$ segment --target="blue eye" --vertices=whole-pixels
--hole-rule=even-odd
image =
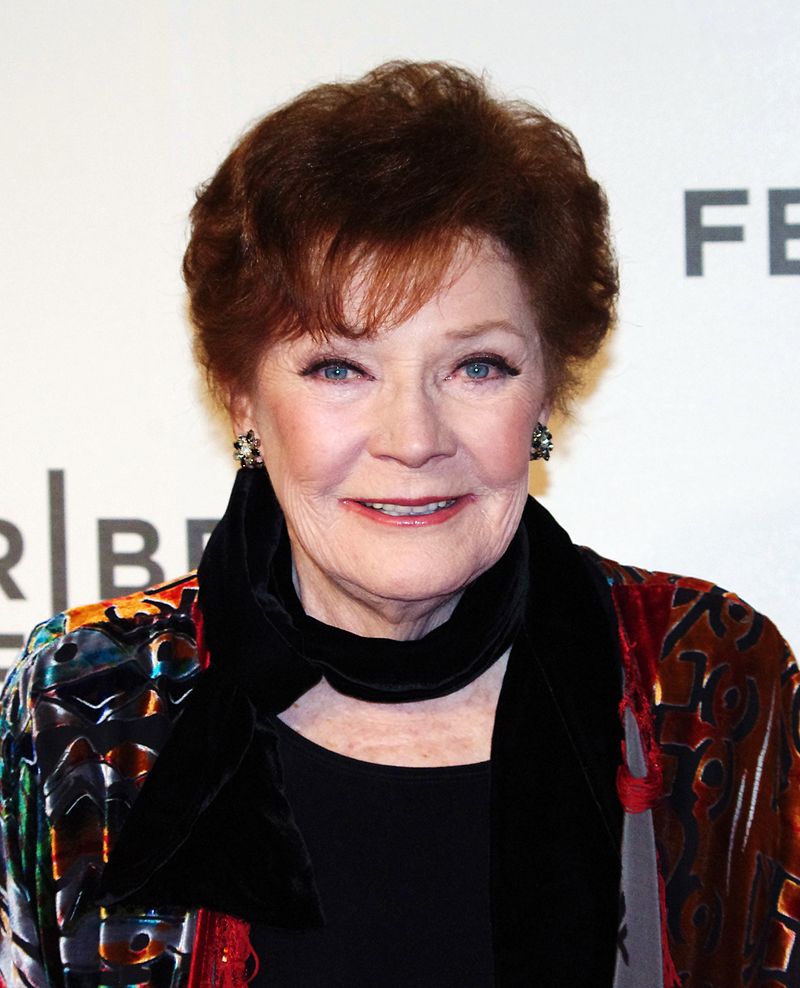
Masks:
[[[458,369],[463,379],[472,382],[478,382],[499,380],[506,377],[513,377],[519,375],[519,370],[511,365],[502,357],[497,354],[489,353],[477,353],[467,357],[458,365]]]
[[[301,370],[302,377],[313,377],[318,379],[335,383],[349,383],[354,382],[366,376],[364,371],[359,367],[344,360],[330,357],[318,360]]]
[[[464,368],[466,374],[468,378],[475,380],[486,378],[490,372],[490,367],[486,362],[474,361],[465,365]]]
[[[322,374],[324,378],[328,380],[339,381],[346,380],[351,368],[341,364],[330,364],[322,368]]]

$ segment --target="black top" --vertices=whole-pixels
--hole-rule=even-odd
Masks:
[[[339,755],[313,743],[276,721],[287,796],[309,850],[326,921],[322,929],[292,931],[254,925],[250,937],[261,966],[253,985],[280,988],[455,988],[489,988],[494,984],[490,923],[489,876],[489,762],[431,769],[377,765]]]

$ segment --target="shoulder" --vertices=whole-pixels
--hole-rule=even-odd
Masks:
[[[599,572],[609,588],[619,616],[626,627],[638,620],[662,625],[663,636],[659,658],[661,663],[671,655],[694,650],[707,653],[708,657],[735,658],[740,668],[747,665],[748,656],[758,663],[766,652],[790,659],[789,648],[772,621],[736,594],[708,580],[622,564],[602,557],[593,551],[582,547],[580,551],[589,564]]]
[[[625,564],[601,556],[592,549],[580,546],[579,551],[589,563],[602,573],[603,577],[611,587],[635,587],[645,589],[649,587],[669,587],[716,595],[735,596],[712,582],[692,577]]]
[[[0,711],[2,733],[23,729],[42,698],[58,701],[68,697],[86,707],[93,706],[98,721],[100,708],[113,697],[135,692],[151,680],[175,681],[190,678],[197,670],[197,657],[194,606],[197,595],[197,577],[193,574],[175,581],[122,597],[70,609],[36,626],[31,633],[21,657],[8,674],[3,690]]]
[[[192,576],[145,591],[69,610],[34,628],[22,657],[8,675],[0,704],[0,927],[18,932],[20,941],[0,961],[4,975],[12,964],[22,965],[30,984],[51,983],[41,964],[54,976],[63,970],[62,949],[75,958],[98,942],[98,918],[93,904],[98,875],[140,789],[165,744],[199,671],[193,610],[198,588]]]

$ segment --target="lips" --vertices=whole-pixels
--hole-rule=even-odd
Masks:
[[[359,502],[367,507],[395,517],[429,515],[453,505],[457,499],[444,499],[417,504],[411,504],[395,502]]]
[[[467,494],[454,497],[423,497],[414,499],[402,498],[388,500],[344,499],[340,502],[343,507],[375,522],[402,527],[410,526],[419,527],[442,523],[461,511],[473,498]]]

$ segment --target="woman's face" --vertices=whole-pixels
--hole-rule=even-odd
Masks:
[[[514,268],[488,243],[472,256],[462,255],[438,294],[406,321],[369,339],[350,340],[337,337],[321,344],[308,337],[272,345],[262,359],[253,392],[233,400],[234,424],[239,433],[252,428],[261,439],[264,460],[286,518],[302,600],[307,611],[326,621],[360,631],[346,616],[365,606],[392,622],[453,606],[459,592],[501,556],[518,526],[527,493],[530,436],[536,421],[548,418],[548,399],[535,319]]]

